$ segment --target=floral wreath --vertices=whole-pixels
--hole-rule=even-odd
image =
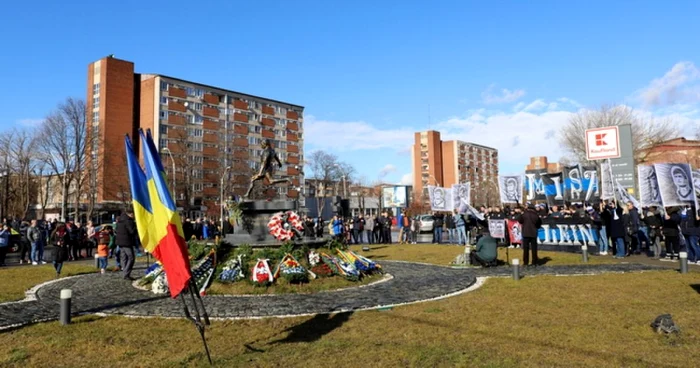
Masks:
[[[301,231],[303,230],[303,224],[299,215],[292,211],[288,211],[284,212],[279,212],[273,215],[270,219],[267,226],[270,234],[280,241],[284,241],[291,240],[295,235],[294,229]],[[284,219],[286,214],[286,220]]]

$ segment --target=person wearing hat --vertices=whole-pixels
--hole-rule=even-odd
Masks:
[[[518,217],[518,221],[522,226],[522,232],[523,262],[523,266],[529,266],[530,249],[532,249],[532,265],[537,266],[539,262],[538,258],[537,249],[538,230],[542,225],[542,220],[535,211],[535,205],[529,204],[524,212]]]

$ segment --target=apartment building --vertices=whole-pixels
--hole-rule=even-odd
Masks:
[[[91,148],[92,168],[98,172],[96,197],[99,203],[119,203],[130,195],[124,155],[124,135],[130,134],[135,147],[139,152],[138,129],[150,129],[156,141],[178,206],[189,210],[193,216],[218,213],[222,183],[225,197],[244,194],[249,184],[250,176],[259,169],[262,141],[268,139],[273,143],[284,165],[276,173],[276,177],[288,177],[292,182],[291,186],[282,185],[275,188],[277,192],[267,194],[279,198],[297,198],[303,183],[301,165],[303,161],[303,106],[247,94],[164,75],[134,73],[134,63],[109,56],[88,65],[87,107],[89,114],[89,129],[96,137]]]
[[[417,200],[422,196],[425,201],[428,197],[427,186],[434,185],[448,187],[458,183],[471,183],[472,191],[472,203],[483,204],[494,198],[498,191],[498,151],[493,148],[473,143],[454,140],[442,142],[440,132],[430,130],[428,131],[415,133],[415,142],[412,148],[412,157],[414,192]]]

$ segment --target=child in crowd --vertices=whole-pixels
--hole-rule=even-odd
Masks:
[[[99,267],[102,274],[104,274],[108,265],[109,248],[112,241],[112,230],[111,226],[107,225],[98,233],[97,238],[98,242],[97,251]]]

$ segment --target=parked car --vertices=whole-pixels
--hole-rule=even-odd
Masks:
[[[433,231],[433,224],[434,218],[432,215],[426,214],[424,215],[420,215],[415,218],[419,220],[421,225],[420,228],[419,233],[432,233]]]

